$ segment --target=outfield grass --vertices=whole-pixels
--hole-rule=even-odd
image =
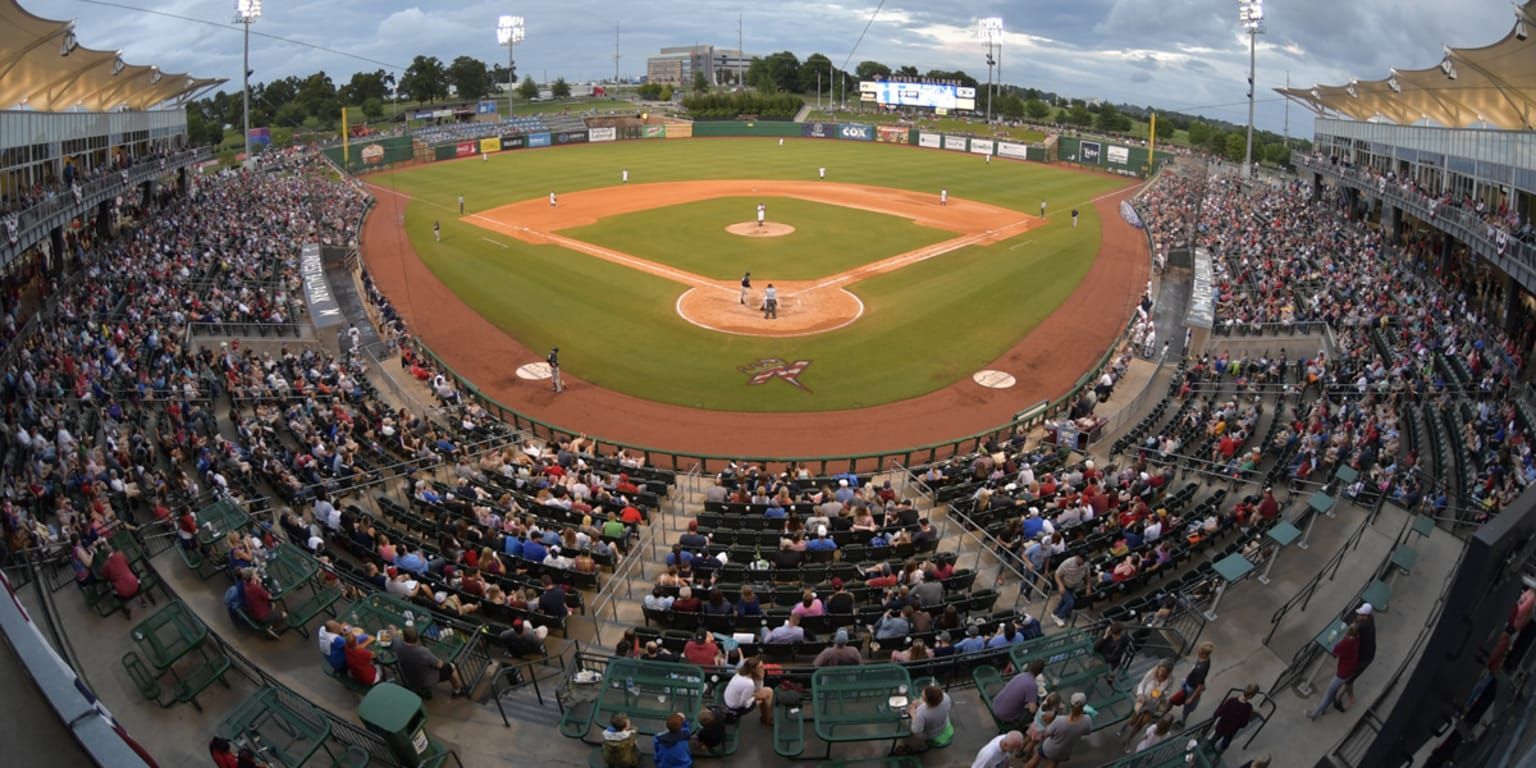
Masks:
[[[791,198],[771,197],[727,197],[611,217],[593,225],[560,231],[562,235],[590,242],[715,279],[731,280],[750,270],[765,280],[808,280],[842,272],[864,264],[958,236],[952,232],[918,225],[900,217]],[[795,232],[785,236],[757,239],[725,232],[727,225],[754,220],[756,203],[765,202],[769,220],[795,226]]]
[[[502,153],[488,161],[449,161],[368,179],[414,196],[406,217],[407,234],[426,264],[469,304],[534,350],[560,345],[565,369],[596,384],[649,399],[701,408],[753,411],[810,411],[862,407],[920,395],[964,378],[1001,354],[1058,306],[1086,274],[1099,248],[1099,222],[1089,201],[1122,185],[1119,180],[1031,163],[993,161],[962,153],[842,141],[751,139],[703,139],[678,141],[624,142]],[[692,179],[812,179],[821,165],[838,181],[926,191],[947,187],[952,195],[1034,214],[1044,198],[1053,212],[1048,224],[1000,244],[970,247],[854,285],[867,310],[855,324],[837,332],[789,340],[724,335],[695,327],[674,314],[678,284],[562,248],[510,242],[504,250],[484,242],[484,230],[452,214],[457,194],[465,194],[468,209],[477,211],[548,194],[616,185],[622,168],[630,170],[632,183]],[[801,378],[813,394],[776,381],[752,387],[735,367],[766,357],[813,361]],[[676,233],[654,227],[622,238],[625,251],[639,253],[677,243]],[[831,273],[843,256],[832,249],[805,247]],[[1073,229],[1066,214],[1074,206],[1082,212],[1081,227]],[[442,220],[444,241],[433,243],[432,220]]]

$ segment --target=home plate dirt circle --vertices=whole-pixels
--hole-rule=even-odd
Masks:
[[[516,369],[516,376],[521,379],[533,381],[552,379],[552,370],[548,363],[543,361],[538,361],[525,364]]]
[[[732,234],[751,237],[778,237],[793,233],[796,228],[787,224],[776,222],[766,222],[760,226],[754,221],[729,224],[725,230]]]
[[[989,369],[976,372],[972,378],[975,383],[986,388],[997,389],[1004,389],[1013,387],[1017,382],[1014,376],[1002,371]]]
[[[863,315],[864,305],[856,295],[840,287],[819,285],[803,281],[773,281],[779,296],[777,318],[765,318],[762,307],[765,282],[754,285],[748,305],[740,303],[739,288],[727,283],[707,284],[689,289],[677,298],[675,308],[678,315],[695,326],[722,333],[763,337],[789,337],[813,335],[846,327]]]

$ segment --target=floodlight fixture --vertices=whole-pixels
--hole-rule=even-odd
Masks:
[[[522,41],[525,37],[525,29],[524,18],[520,16],[503,15],[498,18],[497,29],[497,45],[510,45]]]
[[[60,52],[60,56],[67,56],[78,47],[78,40],[74,30],[74,23],[70,22],[61,39]]]
[[[977,28],[978,36],[987,42],[994,43],[998,42],[1002,37],[1004,32],[1003,19],[1000,17],[987,17],[979,19]]]
[[[1529,36],[1528,29],[1524,20],[1525,19],[1518,19],[1514,28],[1514,35],[1518,41],[1526,41]]]
[[[1456,80],[1458,76],[1456,69],[1448,52],[1439,65],[1443,74],[1450,80]]]
[[[236,0],[236,6],[237,16],[243,20],[253,20],[262,16],[262,0]]]
[[[1352,98],[1359,99],[1357,88],[1358,80],[1352,80],[1345,86],[1346,93]]]
[[[121,73],[126,68],[126,64],[121,55],[121,52],[116,52],[112,66],[112,75],[115,76]]]
[[[1402,88],[1398,79],[1395,69],[1393,69],[1386,82],[1390,90],[1391,90],[1395,93],[1402,93]]]
[[[1263,32],[1264,13],[1262,0],[1238,0],[1239,18],[1243,28],[1251,32]]]

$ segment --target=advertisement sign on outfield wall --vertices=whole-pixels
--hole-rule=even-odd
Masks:
[[[963,152],[967,150],[967,141],[968,137],[960,136],[945,135],[943,138],[943,149],[950,150],[961,151]]]
[[[665,138],[667,134],[666,126],[662,125],[647,125],[643,127],[642,138],[648,139],[661,138]]]
[[[474,155],[478,153],[478,146],[476,142],[472,141],[466,142],[458,142],[455,146],[455,157],[465,157]]]
[[[562,145],[587,142],[589,135],[587,130],[580,130],[578,131],[571,131],[561,132],[554,135],[554,143]]]
[[[1082,141],[1079,146],[1079,154],[1078,161],[1085,164],[1100,164],[1101,144],[1097,142]]]
[[[1129,162],[1129,151],[1126,147],[1112,146],[1107,147],[1106,153],[1107,161],[1112,164],[1127,165]]]
[[[481,101],[477,102],[476,111],[477,114],[487,114],[492,115],[497,114],[498,110],[496,101]]]
[[[552,142],[551,134],[547,132],[529,134],[527,137],[527,146],[531,148],[544,147],[550,146]]]
[[[507,135],[500,138],[502,150],[512,150],[524,148],[527,144],[527,140],[525,136],[521,135]]]
[[[995,142],[991,140],[975,139],[971,139],[969,152],[977,154],[990,155],[994,153],[994,148]]]
[[[500,151],[501,147],[501,142],[498,136],[479,140],[480,151],[487,154]]]
[[[920,133],[918,143],[920,147],[933,148],[942,148],[942,136],[938,134]]]
[[[838,134],[839,125],[835,123],[813,122],[802,123],[802,136],[809,138],[815,138],[822,139],[835,138]]]
[[[616,127],[595,127],[588,130],[590,142],[602,142],[615,141],[617,138],[617,132]]]
[[[887,143],[906,144],[910,143],[910,131],[907,127],[889,126],[877,126],[875,140],[879,142]]]
[[[1001,156],[1016,159],[1028,159],[1027,145],[1008,142],[998,141],[996,144],[996,153]]]
[[[875,138],[875,131],[873,126],[860,124],[842,124],[837,131],[837,136],[842,139],[848,140],[871,141]]]

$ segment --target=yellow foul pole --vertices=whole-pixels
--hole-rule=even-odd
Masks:
[[[1155,168],[1156,130],[1157,120],[1157,116],[1155,112],[1150,114],[1149,131],[1148,177],[1150,176]]]
[[[344,106],[341,111],[341,131],[343,148],[344,168],[350,164],[349,149],[349,144],[348,109]]]

